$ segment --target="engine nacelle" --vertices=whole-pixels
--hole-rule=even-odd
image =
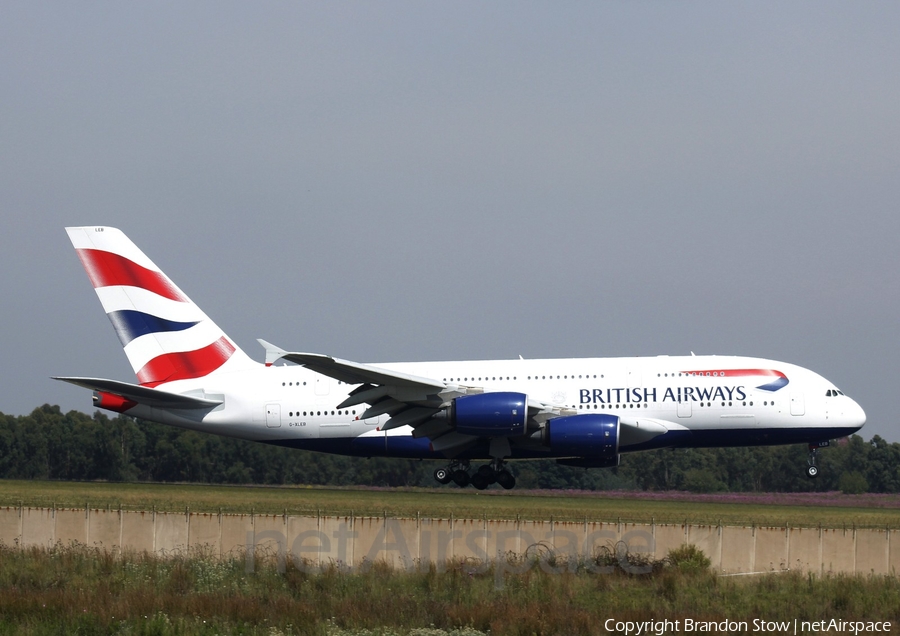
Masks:
[[[612,414],[582,414],[556,418],[548,421],[544,437],[544,444],[550,447],[551,452],[556,456],[567,455],[590,458],[613,458],[618,455],[620,419]]]
[[[484,437],[524,435],[526,431],[528,399],[525,394],[514,392],[490,392],[486,393],[462,396],[454,400],[450,414],[451,422],[459,433]]]

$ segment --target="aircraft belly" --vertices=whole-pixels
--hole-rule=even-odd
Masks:
[[[339,423],[319,423],[319,438],[347,438],[352,437],[350,424],[345,422]]]

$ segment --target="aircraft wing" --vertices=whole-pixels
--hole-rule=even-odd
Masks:
[[[266,364],[269,365],[277,359],[284,359],[306,367],[313,371],[351,385],[367,383],[389,385],[408,388],[427,390],[441,390],[446,387],[444,382],[385,369],[380,367],[348,361],[321,354],[290,352],[282,350],[263,340],[258,340],[267,350]]]
[[[137,403],[156,408],[183,409],[211,409],[221,404],[222,400],[211,399],[182,394],[173,393],[130,383],[107,379],[79,377],[53,377],[52,379],[63,381],[85,388],[122,397]]]
[[[391,416],[379,429],[385,431],[406,426],[412,427],[414,438],[428,437],[431,441],[433,449],[452,456],[477,441],[479,437],[458,433],[442,415],[454,398],[483,392],[484,388],[458,385],[319,354],[287,352],[263,340],[258,340],[266,349],[266,364],[282,359],[304,366],[313,371],[351,385],[359,385],[337,408],[342,409],[361,404],[369,405],[359,418],[366,419],[386,414]],[[645,418],[622,418],[620,422],[623,445],[640,444],[673,429],[685,428],[677,424]],[[569,407],[528,399],[528,421],[531,431],[536,430],[554,418],[577,415],[578,411]]]
[[[288,352],[260,339],[260,343],[266,350],[266,364],[270,365],[280,358],[306,367],[313,371],[351,385],[359,385],[337,408],[342,409],[361,404],[369,404],[368,408],[360,415],[360,420],[387,414],[391,417],[379,428],[385,431],[405,426],[413,427],[413,437],[428,437],[434,449],[451,455],[477,441],[478,437],[458,433],[440,414],[454,398],[484,392],[484,388],[455,384],[378,367],[344,360],[321,354]],[[549,419],[563,415],[572,415],[576,412],[565,407],[529,400],[528,406],[530,419],[537,428]]]

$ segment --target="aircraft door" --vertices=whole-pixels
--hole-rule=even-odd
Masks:
[[[266,405],[266,425],[270,428],[277,428],[281,426],[281,411],[280,404],[274,403]]]
[[[326,376],[316,375],[314,382],[314,389],[315,395],[320,396],[327,396],[330,391],[330,379]]]
[[[790,405],[791,414],[795,416],[801,416],[805,414],[805,406],[804,397],[802,393],[795,392],[791,394],[791,407]]]
[[[692,409],[691,400],[683,399],[677,403],[677,416],[680,418],[686,418],[691,417],[692,413]]]

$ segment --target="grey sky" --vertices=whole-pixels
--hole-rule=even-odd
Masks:
[[[0,8],[0,285],[3,359],[0,411],[20,415],[47,401],[91,413],[90,393],[47,379],[51,374],[92,375],[130,380],[134,377],[62,228],[67,225],[118,225],[253,357],[261,359],[257,336],[292,350],[315,351],[361,361],[718,353],[769,357],[816,369],[861,403],[870,419],[862,434],[900,441],[890,404],[900,375],[898,239],[900,226],[900,3],[464,3],[21,3]]]

